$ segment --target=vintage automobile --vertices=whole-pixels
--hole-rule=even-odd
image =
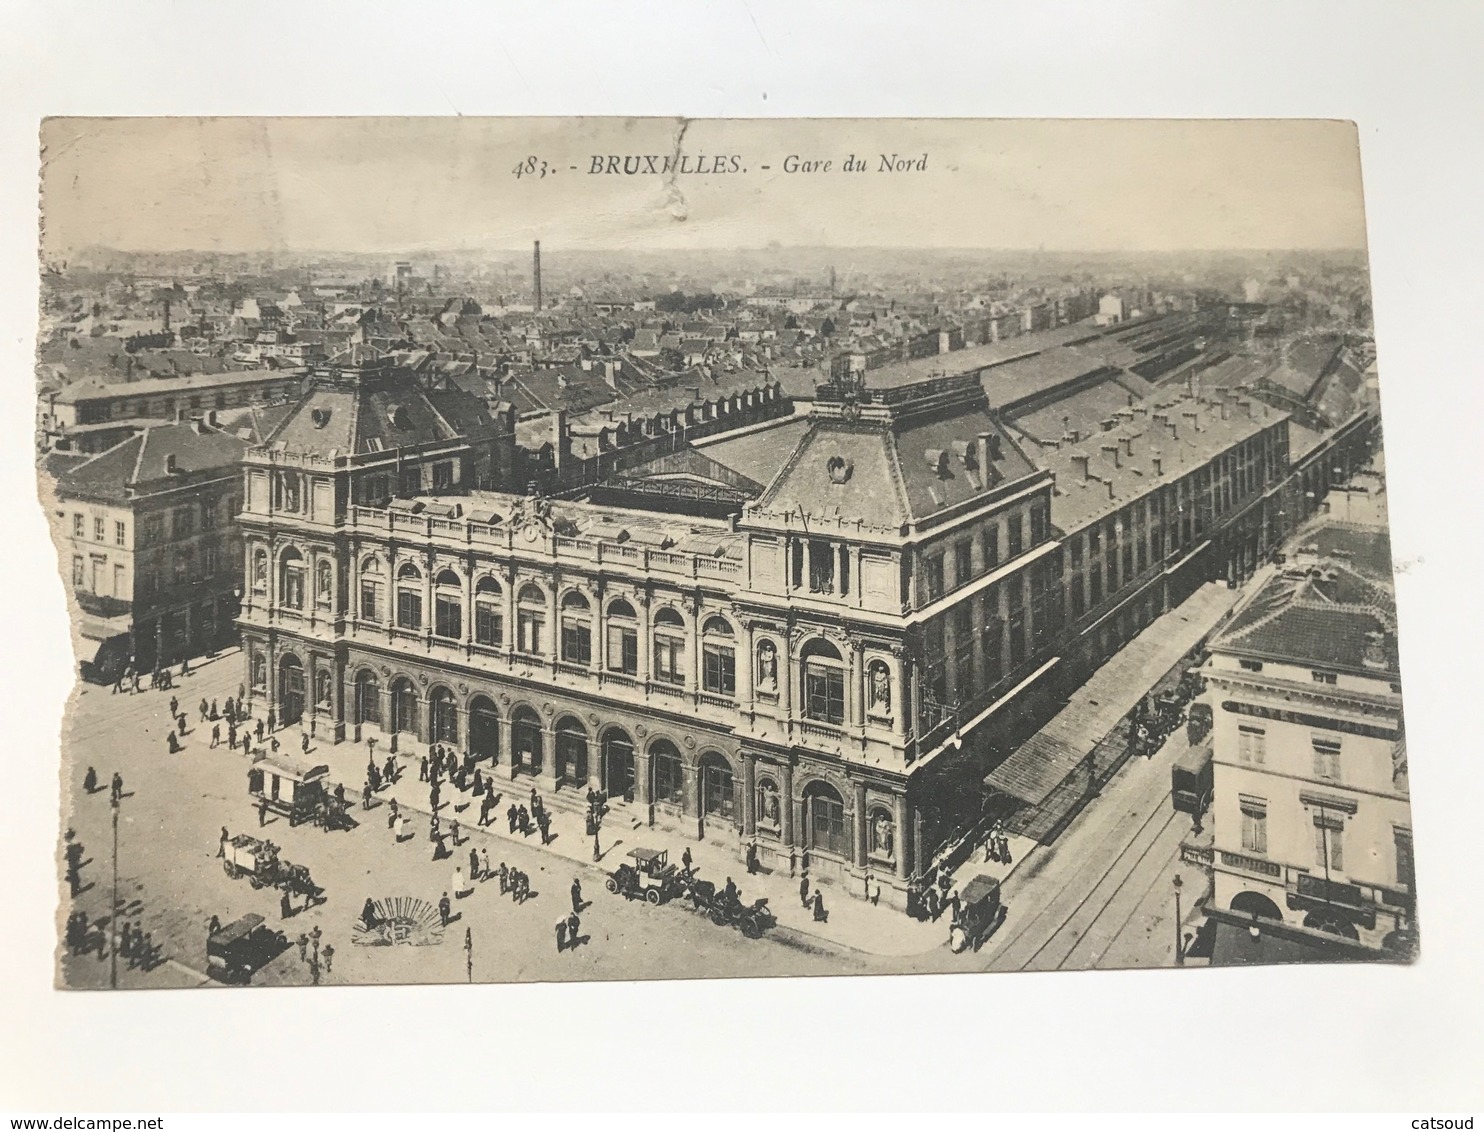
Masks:
[[[629,899],[642,899],[657,906],[682,891],[678,868],[668,863],[668,852],[644,848],[637,848],[627,853],[633,863],[624,862],[612,873],[606,882],[606,888],[611,893],[622,895]]]
[[[744,903],[737,894],[723,887],[719,888],[711,882],[692,876],[688,878],[685,892],[697,912],[707,916],[718,926],[729,925],[737,927],[747,938],[758,938],[769,928],[776,926],[777,920],[769,907],[767,897],[761,898],[751,904]]]
[[[1000,881],[982,874],[970,880],[960,892],[960,909],[950,928],[950,945],[955,953],[978,949],[989,937],[1003,919],[1004,907],[1000,899]]]
[[[1208,744],[1189,748],[1172,766],[1171,798],[1174,810],[1187,813],[1198,819],[1206,812],[1212,799],[1214,778],[1212,749]]]
[[[241,985],[250,982],[254,974],[288,948],[288,941],[283,933],[267,927],[263,918],[255,913],[247,915],[211,933],[206,946],[208,976],[219,982]]]

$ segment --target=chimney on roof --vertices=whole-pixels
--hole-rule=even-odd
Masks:
[[[1125,456],[1132,457],[1134,449],[1134,437],[1130,435],[1123,436],[1123,448]]]
[[[985,485],[989,485],[990,479],[989,475],[991,442],[993,435],[988,432],[981,432],[976,437],[975,446],[978,466],[984,478]]]
[[[1108,456],[1114,467],[1121,467],[1121,446],[1116,444],[1105,444],[1101,446],[1102,453]]]
[[[1104,481],[1106,486],[1109,500],[1112,501],[1115,497],[1115,489],[1114,484],[1111,478]]]
[[[1163,460],[1157,449],[1151,453],[1153,473],[1156,478],[1162,476],[1163,472]]]
[[[1081,482],[1085,484],[1089,481],[1090,475],[1090,456],[1085,453],[1077,453],[1072,456],[1073,463],[1080,473]]]
[[[1192,426],[1196,432],[1201,431],[1200,414],[1198,410],[1184,410],[1181,416],[1191,421]]]
[[[1227,401],[1223,399],[1220,403],[1220,409],[1221,419],[1225,421],[1230,419],[1230,407]]]

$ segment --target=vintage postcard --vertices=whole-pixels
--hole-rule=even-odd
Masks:
[[[36,430],[40,488],[71,608],[79,668],[61,745],[57,983],[75,989],[957,972],[1411,960],[1419,939],[1383,448],[1357,136],[1350,123],[1309,121],[1158,121],[142,118],[49,120],[42,126],[42,274]]]

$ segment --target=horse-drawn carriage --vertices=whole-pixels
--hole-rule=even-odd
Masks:
[[[768,907],[768,900],[765,896],[750,904],[743,902],[735,887],[723,886],[719,887],[712,882],[699,879],[693,874],[685,874],[685,895],[690,899],[693,908],[719,926],[730,925],[737,927],[749,938],[759,938],[765,930],[776,925],[777,919]]]
[[[273,888],[282,889],[291,896],[301,896],[308,900],[314,900],[324,891],[314,883],[307,867],[289,862],[279,857],[279,847],[270,841],[257,839],[245,834],[240,834],[229,839],[223,846],[223,866],[226,873],[232,880],[246,878],[254,889]]]
[[[1004,907],[1000,899],[1000,882],[986,875],[977,875],[960,891],[960,910],[950,927],[950,945],[955,953],[978,949],[1003,919]]]
[[[305,767],[288,760],[265,758],[253,764],[248,773],[248,792],[271,812],[287,817],[291,826],[315,819],[321,814],[327,796],[324,781],[330,769],[324,765]]]

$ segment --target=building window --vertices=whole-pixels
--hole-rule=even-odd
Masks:
[[[1312,672],[1312,682],[1329,685],[1335,685],[1337,682],[1337,674],[1331,672],[1317,671]]]
[[[383,619],[382,600],[384,585],[381,576],[381,566],[376,558],[367,558],[362,564],[360,584],[360,616],[362,620],[379,622]]]
[[[115,542],[116,546],[122,547],[126,546],[126,526],[124,522],[120,521],[115,521]]]
[[[101,517],[95,517],[94,522],[94,540],[102,543],[105,539],[105,520]]]
[[[1329,781],[1340,781],[1340,758],[1341,744],[1339,740],[1328,737],[1314,736],[1312,742],[1314,757],[1314,776]]]
[[[998,566],[1000,559],[999,536],[999,528],[997,524],[992,524],[983,531],[983,544],[984,558],[986,567],[991,569]]]
[[[934,555],[925,559],[924,568],[924,582],[927,600],[931,601],[942,597],[945,589],[944,562],[941,555]]]
[[[494,648],[503,648],[503,618],[502,591],[496,580],[486,575],[480,579],[476,586],[474,611],[475,617],[474,631],[475,643]]]
[[[654,675],[657,680],[674,685],[682,685],[685,681],[684,670],[685,648],[683,619],[674,609],[662,608],[655,613],[654,648]]]
[[[591,607],[587,598],[580,593],[573,591],[563,596],[561,608],[561,659],[566,663],[589,666],[592,659],[592,640]]]
[[[702,687],[704,691],[716,695],[731,697],[736,695],[736,671],[734,637],[731,627],[722,617],[711,617],[703,625]]]
[[[1263,729],[1246,725],[1238,725],[1238,749],[1239,761],[1245,764],[1263,765],[1265,761],[1265,733]]]
[[[1267,804],[1265,800],[1242,796],[1239,800],[1241,819],[1241,843],[1244,851],[1257,854],[1267,854]]]
[[[1048,507],[1044,502],[1038,501],[1031,504],[1030,512],[1031,540],[1032,546],[1036,546],[1046,541],[1049,536]]]
[[[637,621],[634,609],[628,601],[619,598],[608,606],[607,647],[606,666],[609,671],[636,677],[638,669]]]
[[[201,506],[201,525],[203,530],[210,530],[216,528],[218,518],[216,506],[210,502],[203,502]]]
[[[955,583],[960,586],[966,583],[973,575],[972,558],[972,543],[966,539],[955,543]]]
[[[286,609],[301,610],[304,604],[305,582],[303,558],[296,549],[291,548],[285,551],[281,560],[280,593],[280,604]],[[183,571],[183,555],[177,558],[177,577]]]
[[[1410,829],[1394,828],[1394,841],[1397,885],[1405,889],[1410,893],[1415,891],[1415,870],[1412,835]]]
[[[75,513],[73,517],[73,536],[76,538],[85,538],[85,517],[81,514]]]
[[[834,593],[835,565],[833,548],[828,541],[810,539],[807,545],[808,551],[809,581],[810,591],[816,593]]]
[[[417,495],[421,489],[421,468],[416,465],[402,469],[399,478],[399,494],[406,498]]]
[[[397,627],[405,630],[418,631],[422,629],[422,612],[421,573],[413,563],[405,563],[399,568],[397,578]]]
[[[451,490],[454,484],[454,466],[452,462],[439,462],[432,465],[432,489],[436,492]]]
[[[214,578],[218,571],[218,548],[209,546],[203,549],[203,577],[208,578]]]
[[[964,601],[953,610],[954,662],[957,699],[964,701],[974,686],[974,652],[972,606],[970,602]]]
[[[275,510],[289,512],[298,512],[301,508],[301,492],[300,477],[295,473],[281,472],[275,481]]]
[[[127,599],[125,575],[125,568],[121,565],[115,564],[113,571],[114,596],[123,599]]]
[[[85,564],[83,556],[74,556],[72,574],[73,584],[75,588],[82,588],[85,584]]]
[[[651,749],[651,764],[654,790],[653,801],[674,806],[682,806],[684,797],[684,780],[682,760],[678,750],[666,740],[658,740]]]
[[[442,638],[456,640],[463,638],[462,603],[462,581],[454,571],[444,570],[435,578],[435,607],[434,634]]]
[[[1344,819],[1325,812],[1314,815],[1315,841],[1315,864],[1324,871],[1344,871],[1343,843]]]
[[[521,652],[533,655],[541,655],[544,650],[546,610],[546,598],[544,593],[535,585],[527,585],[520,591],[518,598],[516,647]]]
[[[1009,516],[1007,526],[1007,548],[1009,557],[1013,559],[1019,556],[1023,550],[1023,531],[1021,515],[1017,512]]]
[[[803,655],[805,715],[810,719],[831,724],[843,724],[845,717],[845,685],[843,664],[839,652],[827,642],[816,640],[807,645]]]

